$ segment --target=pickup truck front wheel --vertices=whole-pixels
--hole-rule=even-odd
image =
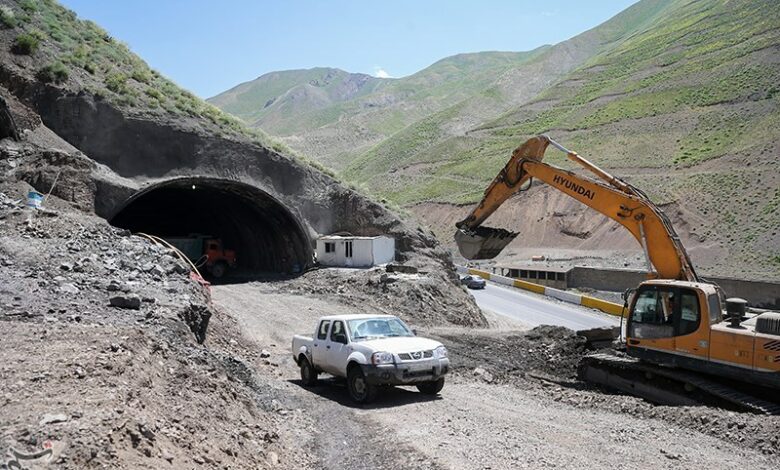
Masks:
[[[444,377],[437,379],[439,380],[428,382],[424,382],[417,385],[418,390],[423,394],[432,395],[437,395],[443,388],[445,381]]]
[[[347,380],[347,384],[350,396],[356,403],[364,404],[373,401],[377,394],[377,388],[375,385],[368,383],[363,372],[359,366],[353,366],[348,369]]]
[[[301,380],[304,386],[312,386],[316,385],[318,378],[318,374],[309,361],[305,356],[300,361],[300,368]]]

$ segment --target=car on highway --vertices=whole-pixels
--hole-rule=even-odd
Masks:
[[[348,394],[356,403],[367,403],[375,398],[380,386],[413,385],[423,394],[436,395],[442,390],[450,365],[446,348],[438,341],[418,336],[398,317],[390,315],[353,315],[324,316],[318,321],[313,336],[295,335],[292,341],[292,351],[295,362],[300,367],[301,381],[306,387],[315,385],[321,372],[347,379]]]
[[[461,277],[460,281],[462,285],[466,285],[470,289],[484,289],[486,285],[486,280],[478,276],[466,275]]]

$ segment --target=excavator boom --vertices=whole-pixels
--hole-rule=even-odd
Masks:
[[[671,404],[722,403],[764,413],[780,413],[780,404],[763,400],[763,396],[773,397],[777,395],[770,389],[753,396],[755,385],[780,390],[780,313],[766,312],[756,315],[746,314],[745,300],[734,298],[725,300],[729,323],[724,321],[721,300],[723,293],[716,285],[699,280],[681,242],[668,218],[642,191],[612,175],[545,136],[536,136],[516,149],[510,160],[488,187],[482,200],[465,219],[457,223],[455,238],[464,257],[471,259],[493,258],[519,234],[486,227],[481,224],[510,197],[529,187],[532,177],[542,181],[622,225],[638,240],[645,254],[651,279],[641,283],[627,300],[625,347],[629,357],[599,354],[584,357],[577,371],[581,378],[658,402]],[[549,144],[566,153],[567,157],[595,176],[591,178],[547,164],[541,161]],[[748,394],[732,384],[734,380],[749,383]],[[714,378],[729,379],[725,383]]]
[[[567,150],[546,136],[537,136],[529,140],[515,150],[510,160],[488,187],[482,200],[466,218],[456,224],[459,230],[455,233],[455,239],[461,253],[466,259],[486,259],[493,258],[516,237],[517,233],[480,226],[484,221],[510,197],[522,190],[523,186],[533,178],[540,180],[621,224],[638,240],[646,255],[653,277],[691,281],[698,280],[687,254],[666,215],[639,190],[604,171],[573,152]],[[603,183],[542,162],[545,150],[551,144],[565,152],[568,157],[596,175]]]

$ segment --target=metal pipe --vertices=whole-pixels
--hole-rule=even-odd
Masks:
[[[647,270],[650,274],[654,274],[653,267],[649,255],[645,231],[644,229],[642,220],[639,220],[639,229],[641,238],[641,242],[646,261]]]
[[[569,150],[546,135],[544,137],[549,141],[550,145],[565,153],[569,159],[577,163],[597,176],[623,192],[634,195],[634,193],[628,185],[584,158],[575,152]]]

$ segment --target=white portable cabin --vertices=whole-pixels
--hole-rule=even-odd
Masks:
[[[336,267],[369,267],[392,262],[395,258],[395,239],[385,236],[366,237],[354,236],[340,236],[333,235],[320,237],[317,241],[316,253],[318,262],[322,265]]]

